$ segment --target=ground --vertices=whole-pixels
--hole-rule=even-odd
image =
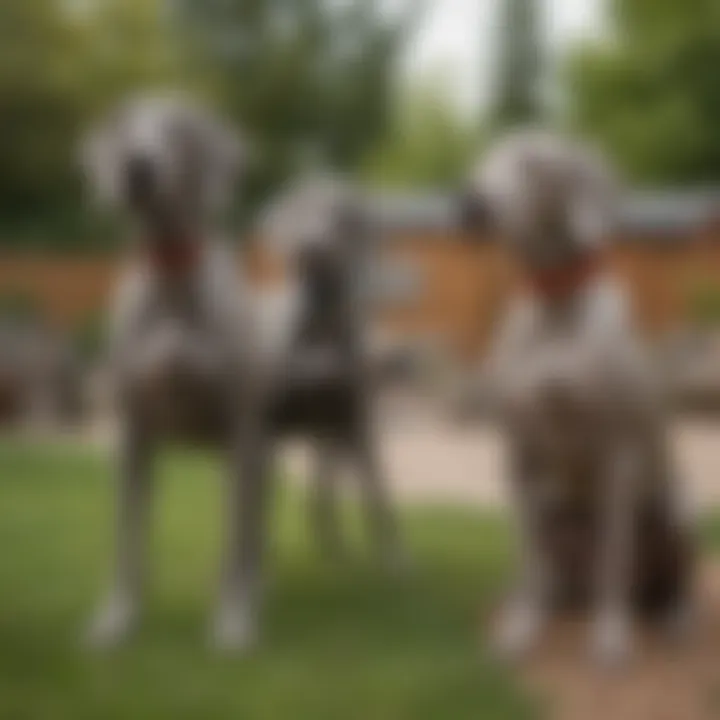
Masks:
[[[618,673],[601,674],[587,662],[585,627],[578,623],[557,623],[522,672],[523,687],[551,705],[553,720],[685,720],[709,720],[720,717],[720,565],[706,561],[700,573],[697,591],[699,614],[695,635],[688,643],[669,643],[661,633],[646,631],[639,634],[640,640],[632,665]]]
[[[508,545],[505,524],[475,511],[416,509],[403,517],[415,557],[415,569],[406,579],[385,575],[363,556],[360,538],[356,557],[336,567],[321,563],[309,540],[303,507],[293,489],[281,492],[274,513],[275,540],[262,647],[244,660],[215,656],[206,641],[216,579],[220,536],[220,484],[216,464],[203,457],[177,455],[161,462],[154,556],[157,569],[147,622],[129,648],[111,656],[94,656],[79,649],[80,633],[107,578],[111,553],[112,504],[109,461],[104,454],[92,448],[46,447],[10,442],[0,445],[0,714],[2,720],[215,718],[324,720],[475,718],[480,707],[485,718],[531,718],[531,703],[504,672],[487,661],[477,645],[478,617],[505,573]]]
[[[395,493],[408,502],[402,518],[415,563],[405,578],[386,575],[367,558],[352,504],[346,508],[356,553],[338,566],[322,562],[310,540],[301,491],[292,484],[280,493],[274,512],[274,540],[262,646],[243,660],[215,656],[206,641],[217,571],[221,517],[220,468],[204,455],[171,454],[160,462],[152,592],[147,620],[128,648],[110,656],[93,656],[79,649],[80,631],[105,583],[111,555],[112,502],[110,458],[101,446],[0,441],[0,720],[59,718],[240,718],[244,720],[366,718],[394,720],[546,717],[591,720],[611,714],[622,720],[655,720],[662,717],[698,720],[720,716],[720,583],[714,570],[705,572],[703,603],[710,611],[700,639],[686,654],[645,640],[633,674],[612,679],[601,675],[587,662],[582,632],[561,629],[526,668],[514,673],[492,662],[481,640],[511,567],[511,542],[497,477],[501,455],[494,435],[475,429],[451,433],[418,417],[397,425],[384,449]],[[710,500],[713,490],[705,463],[712,439],[695,431],[677,437],[681,461],[689,463],[693,495]],[[707,558],[720,546],[720,522],[701,523]],[[417,469],[417,487],[404,475]]]

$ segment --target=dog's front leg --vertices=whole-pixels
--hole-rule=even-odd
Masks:
[[[600,555],[598,559],[597,605],[592,632],[592,649],[597,659],[604,664],[613,666],[623,663],[631,653],[632,647],[631,620],[635,546],[634,540],[637,503],[638,480],[641,473],[640,463],[641,459],[632,443],[623,442],[615,444],[610,455],[605,483],[601,521]]]
[[[127,418],[122,424],[119,448],[119,470],[117,481],[116,557],[113,583],[108,596],[91,622],[87,641],[94,646],[111,646],[120,642],[135,626],[139,612],[144,579],[147,550],[149,511],[151,489],[149,440],[143,433],[139,424]]]
[[[540,523],[539,493],[543,479],[537,476],[537,471],[531,467],[522,448],[517,445],[511,448],[509,460],[514,506],[516,510],[519,539],[520,568],[517,586],[509,601],[503,609],[494,631],[494,647],[506,659],[516,659],[527,653],[535,645],[548,619],[551,590],[551,575],[548,559],[543,550]]]
[[[246,650],[255,643],[258,630],[262,569],[271,478],[268,473],[269,439],[261,425],[259,407],[255,418],[250,419],[236,435],[231,452],[230,473],[228,484],[226,553],[221,584],[219,604],[214,623],[214,641],[217,647],[230,650]]]

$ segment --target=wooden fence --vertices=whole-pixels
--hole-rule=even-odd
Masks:
[[[518,279],[513,266],[494,243],[469,243],[460,237],[425,234],[398,236],[383,247],[377,272],[394,268],[395,274],[386,272],[388,283],[403,278],[412,280],[400,296],[379,309],[380,322],[391,331],[404,335],[437,337],[455,353],[464,356],[474,356],[484,348],[496,319]],[[616,243],[610,260],[630,288],[640,326],[651,336],[673,329],[688,319],[688,297],[695,286],[712,284],[720,288],[720,242],[707,235],[668,242],[651,238],[637,238]],[[0,255],[0,295],[16,293],[31,297],[44,315],[55,324],[68,328],[79,325],[106,307],[118,264],[116,258],[10,254]],[[282,275],[276,260],[255,252],[248,259],[252,277],[260,284]]]

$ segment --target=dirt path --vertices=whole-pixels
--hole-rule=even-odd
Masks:
[[[598,670],[588,659],[585,627],[559,625],[548,633],[551,638],[523,671],[523,680],[533,694],[545,700],[551,720],[716,720],[720,717],[720,566],[705,567],[699,589],[700,610],[697,629],[691,640],[681,646],[668,646],[668,641],[648,633],[639,639],[639,646],[632,665],[623,671],[611,674]]]
[[[503,482],[504,453],[502,439],[496,430],[486,425],[459,427],[427,414],[420,414],[393,422],[387,422],[382,434],[382,453],[388,478],[394,494],[404,502],[472,503],[479,506],[504,508],[507,504],[506,486]],[[671,435],[683,495],[693,511],[704,511],[712,507],[720,508],[720,424],[680,422],[673,427]],[[293,446],[286,453],[288,465],[297,476],[306,477],[312,472],[305,449]]]

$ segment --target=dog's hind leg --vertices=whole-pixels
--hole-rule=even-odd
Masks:
[[[406,569],[408,561],[405,551],[401,544],[397,519],[391,504],[376,445],[371,431],[365,430],[355,441],[355,452],[358,471],[358,478],[361,488],[369,533],[379,558],[385,566],[394,571],[401,571]]]
[[[659,451],[655,455],[662,460],[654,474],[655,486],[655,511],[651,518],[654,522],[645,524],[641,547],[645,551],[641,556],[641,562],[648,561],[653,571],[653,578],[663,591],[660,596],[661,610],[660,622],[668,640],[673,643],[683,643],[696,632],[699,617],[693,590],[692,578],[695,568],[695,559],[692,546],[693,542],[692,514],[686,497],[681,495],[680,484],[675,475],[675,471],[666,455]]]
[[[115,575],[109,595],[92,621],[87,638],[88,643],[94,646],[111,646],[120,642],[134,628],[140,609],[141,598],[146,571],[145,564],[147,552],[151,487],[149,442],[138,425],[131,421],[124,423],[120,440],[120,472],[118,477],[117,524]]]
[[[607,477],[605,482],[602,512],[602,531],[597,569],[598,573],[596,606],[592,634],[592,649],[597,660],[606,665],[616,666],[626,661],[632,652],[632,632],[631,621],[633,578],[637,576],[635,534],[635,524],[637,519],[639,474],[642,470],[641,456],[634,442],[617,441],[611,449]]]
[[[309,512],[318,546],[323,555],[331,559],[344,557],[346,549],[342,535],[338,514],[339,513],[338,502],[339,483],[342,479],[339,466],[341,459],[338,443],[318,440],[315,445],[315,476],[311,480]]]

